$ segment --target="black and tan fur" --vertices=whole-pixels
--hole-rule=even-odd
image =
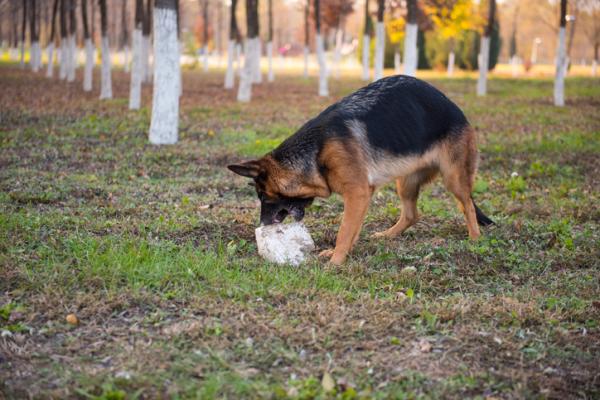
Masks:
[[[418,221],[417,200],[421,188],[440,174],[447,189],[456,197],[460,209],[465,215],[469,236],[474,240],[480,236],[478,224],[485,225],[493,223],[474,204],[471,195],[477,164],[476,134],[459,108],[438,90],[421,80],[401,75],[382,79],[363,88],[329,107],[318,116],[308,122],[277,148],[260,159],[228,166],[233,172],[253,179],[261,204],[261,223],[268,224],[282,221],[289,214],[299,221],[304,215],[304,209],[316,197],[327,197],[332,193],[340,193],[344,202],[344,213],[334,249],[322,251],[321,255],[329,257],[333,264],[343,263],[358,237],[372,196],[377,187],[394,180],[402,203],[401,217],[393,227],[375,236],[395,237]]]

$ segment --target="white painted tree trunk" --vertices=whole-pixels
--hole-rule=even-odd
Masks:
[[[303,53],[304,53],[304,67],[303,74],[304,78],[308,78],[309,60],[309,53],[310,55],[309,47],[305,45]]]
[[[61,39],[59,54],[58,53],[59,59],[59,79],[61,80],[65,80],[67,76],[67,48],[66,44],[67,40],[65,40]]]
[[[253,80],[253,75],[256,62],[254,59],[256,56],[255,46],[259,40],[258,38],[254,38],[245,40],[245,46],[246,54],[243,68],[241,71],[240,81],[238,89],[237,100],[241,102],[249,102],[251,99],[251,91]]]
[[[592,77],[596,77],[597,75],[598,64],[597,60],[593,60],[592,65]]]
[[[396,75],[400,74],[401,72],[401,59],[400,54],[397,50],[394,55],[394,71]]]
[[[236,43],[235,50],[235,63],[236,67],[235,68],[235,74],[239,77],[241,77],[243,68],[242,63],[243,47],[241,43]]]
[[[103,36],[101,40],[102,50],[101,81],[101,90],[100,99],[111,99],[112,97],[111,67],[111,59],[109,43],[109,39],[107,36]]]
[[[273,60],[273,44],[270,40],[268,43],[267,41],[267,47],[268,67],[268,82],[272,82],[274,81]]]
[[[512,77],[517,77],[519,74],[519,60],[518,56],[514,55],[510,60],[511,67],[511,71]]]
[[[155,65],[153,95],[152,115],[149,135],[149,139],[152,144],[174,144],[178,141],[179,88],[177,83],[180,79],[179,58],[179,48],[177,34],[177,18],[175,9],[155,8],[154,15],[154,61]]]
[[[71,35],[68,40],[69,52],[69,56],[67,78],[67,82],[73,82],[75,79],[75,75],[77,63],[77,57],[76,40],[75,35]]]
[[[375,61],[374,81],[378,80],[383,78],[384,63],[385,43],[385,27],[383,22],[376,22],[376,37],[375,58],[374,63]]]
[[[477,96],[485,96],[487,92],[487,79],[489,62],[490,42],[490,37],[486,36],[482,36],[480,43],[480,53],[478,58],[479,70],[479,76],[477,86]]]
[[[455,54],[452,50],[449,54],[448,58],[447,71],[447,75],[448,77],[452,77],[454,73],[455,58]]]
[[[258,84],[262,83],[261,61],[262,51],[262,43],[260,38],[255,38],[254,50],[254,54],[253,75],[252,74],[253,83]]]
[[[178,82],[178,93],[180,97],[182,96],[183,92],[183,79],[181,67],[181,56],[183,47],[183,43],[178,38],[177,65],[177,69],[178,73],[177,75],[178,79],[177,84]]]
[[[85,41],[85,57],[84,78],[83,87],[84,91],[88,92],[92,90],[93,73],[94,63],[94,52],[95,50],[91,38],[87,38]]]
[[[142,53],[142,33],[141,29],[134,29],[133,34],[133,53],[130,84],[129,109],[136,110],[141,107],[141,89],[143,76]]]
[[[48,44],[47,49],[47,59],[48,57],[46,76],[48,78],[53,78],[53,61],[54,53],[54,43],[52,42]]]
[[[362,60],[362,80],[367,82],[370,78],[370,35],[364,33],[363,37]]]
[[[317,56],[319,67],[319,91],[318,89],[319,96],[325,97],[329,95],[328,86],[328,74],[324,51],[324,47],[323,38],[319,32],[316,36],[316,40]]]
[[[40,58],[38,53],[40,52],[40,48],[39,41],[36,41],[32,43],[31,48],[31,63],[32,71],[37,73],[38,72],[40,67],[39,62]]]
[[[556,68],[554,86],[554,104],[557,106],[565,106],[564,93],[564,83],[566,72],[566,50],[565,41],[566,31],[564,27],[561,27],[559,31],[558,44],[556,62]]]
[[[418,28],[417,24],[410,24],[410,23],[406,25],[404,47],[404,75],[415,76],[417,68],[418,61],[417,44],[417,40]]]
[[[227,53],[227,66],[224,85],[225,89],[231,89],[234,87],[235,79],[234,65],[235,53],[235,48],[236,46],[235,41],[230,39],[228,42]]]
[[[125,45],[123,51],[123,60],[124,72],[128,73],[129,71],[130,73],[130,62],[129,57],[130,59],[129,53],[130,55],[130,50],[128,45]]]
[[[150,66],[150,40],[149,36],[142,36],[142,68],[143,82],[147,83],[151,83]]]
[[[10,59],[14,61],[18,60],[18,49],[16,48],[11,48],[9,52],[10,54]]]

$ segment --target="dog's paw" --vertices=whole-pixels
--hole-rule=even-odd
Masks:
[[[334,252],[334,250],[332,247],[331,249],[327,249],[320,252],[318,256],[320,258],[331,258]]]
[[[388,230],[383,231],[372,234],[372,238],[393,238],[397,236],[397,234],[388,229]]]

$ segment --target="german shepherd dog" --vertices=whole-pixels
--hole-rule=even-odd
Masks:
[[[377,237],[396,237],[418,221],[417,200],[421,188],[440,174],[447,189],[456,197],[460,210],[464,214],[470,238],[477,239],[480,235],[478,224],[487,225],[494,223],[475,205],[471,195],[478,157],[475,132],[460,109],[440,91],[424,81],[408,76],[398,75],[379,80],[359,90],[327,108],[315,118],[309,121],[278,147],[260,159],[227,166],[235,173],[252,179],[261,203],[260,223],[265,225],[282,222],[288,214],[300,221],[304,216],[305,208],[317,197],[327,198],[334,191],[342,196],[344,204],[343,216],[334,248],[321,252],[320,256],[329,257],[332,264],[342,264],[358,238],[371,198],[376,188],[394,180],[402,203],[400,220],[388,230],[376,234]]]

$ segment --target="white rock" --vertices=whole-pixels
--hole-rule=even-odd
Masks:
[[[258,251],[261,256],[269,261],[279,264],[290,264],[296,266],[304,261],[308,253],[314,250],[315,246],[310,234],[305,226],[300,221],[288,224],[276,224],[258,227],[255,231]]]

